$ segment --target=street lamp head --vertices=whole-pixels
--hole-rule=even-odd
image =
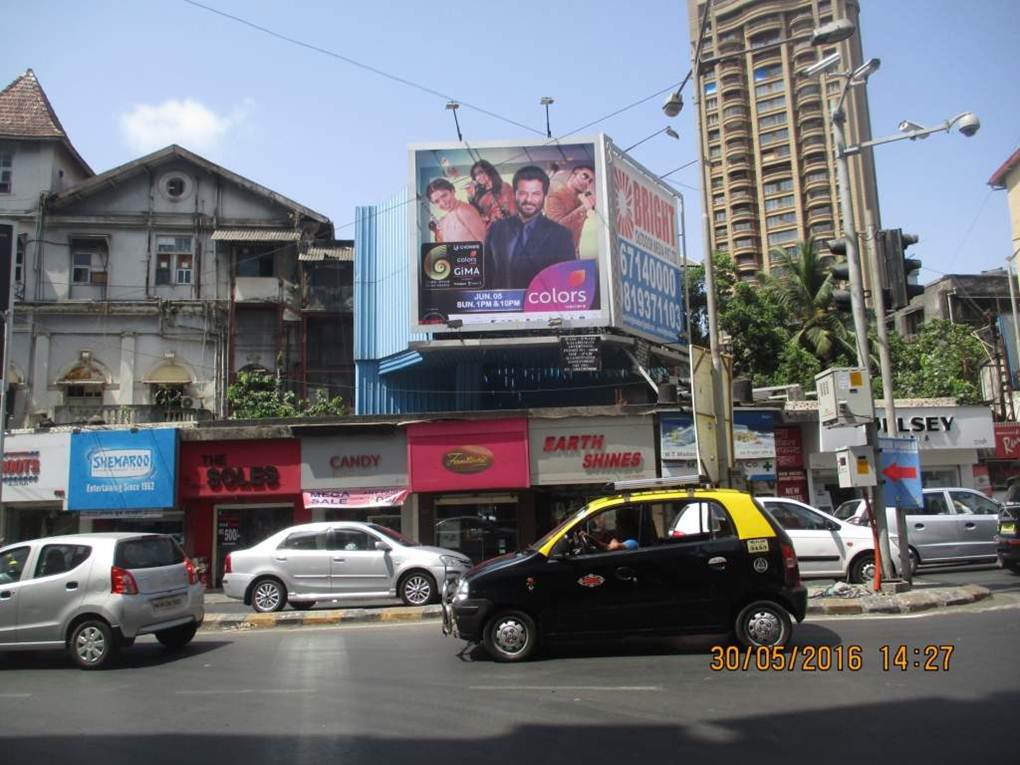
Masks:
[[[445,107],[447,110],[451,110],[456,111],[460,106],[459,102],[453,101],[448,101]]]
[[[911,134],[925,131],[925,127],[915,122],[908,120],[904,120],[899,123],[898,128],[901,132],[906,133],[912,140],[916,140],[917,138],[926,139],[928,136],[927,132],[921,135],[916,136]]]
[[[817,46],[833,44],[844,41],[850,37],[855,33],[856,28],[852,21],[848,19],[837,19],[813,30],[811,38],[811,42],[812,46]]]
[[[679,139],[679,134],[671,126],[667,126],[664,130],[664,133],[668,136],[675,139]]]
[[[839,65],[841,58],[841,54],[837,52],[827,56],[812,64],[800,70],[798,74],[805,77],[811,77],[829,73]]]
[[[546,106],[550,105],[554,103],[554,99],[548,96],[544,96],[540,98],[540,105]]]
[[[980,128],[980,121],[976,115],[970,112],[965,112],[953,118],[950,122],[950,126],[955,123],[958,127],[959,132],[966,137],[971,137],[975,135]]]
[[[667,99],[663,104],[662,109],[666,116],[672,118],[678,116],[683,107],[683,99],[679,88],[671,92]]]
[[[873,73],[879,69],[880,65],[880,59],[876,58],[872,58],[853,71],[850,76],[850,85],[860,85],[866,83],[868,79]]]

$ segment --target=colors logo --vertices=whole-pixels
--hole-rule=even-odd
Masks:
[[[598,308],[597,289],[598,266],[594,260],[584,259],[563,262],[547,267],[534,277],[524,295],[524,312],[580,311]]]

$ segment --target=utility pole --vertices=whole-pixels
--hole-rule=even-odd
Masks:
[[[886,310],[881,269],[885,262],[884,242],[874,223],[872,210],[865,208],[864,213],[868,229],[870,246],[870,266],[872,301],[876,319],[876,327],[885,416],[889,428],[896,420],[891,356],[889,351],[888,329],[885,318]],[[912,583],[911,563],[905,510],[897,505],[896,510],[897,527],[899,531],[899,567],[902,577],[908,584]],[[876,473],[878,485],[882,485],[884,478],[877,465],[880,453],[876,453]]]
[[[852,312],[855,330],[858,366],[870,377],[870,356],[869,352],[863,288],[853,213],[844,127],[846,115],[843,105],[845,98],[841,98],[831,115],[835,145],[838,181],[850,287]],[[879,478],[872,492],[873,515],[878,538],[882,580],[893,579],[892,560],[885,506],[883,482]],[[867,444],[872,448],[877,475],[881,451],[877,424],[872,413],[872,421],[866,425]],[[895,417],[888,422],[895,423]],[[891,395],[891,386],[887,395]]]

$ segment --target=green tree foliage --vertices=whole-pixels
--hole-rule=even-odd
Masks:
[[[755,386],[772,385],[785,348],[790,342],[790,334],[786,327],[784,312],[772,291],[763,289],[760,283],[738,282],[721,302],[720,315],[720,327],[729,336],[730,350],[733,356],[735,376],[749,377]]]
[[[942,320],[930,320],[923,325],[919,334],[907,340],[892,332],[890,338],[890,353],[892,360],[894,393],[900,398],[954,397],[961,404],[979,404],[983,402],[979,378],[980,369],[987,361],[987,355],[981,342],[969,327]]]
[[[703,264],[695,264],[688,267],[686,274],[688,295],[690,302],[691,324],[691,342],[697,345],[708,346],[707,295],[705,287],[705,272]],[[732,259],[722,253],[714,253],[713,258],[717,303],[719,296],[728,296],[738,280]]]
[[[227,394],[231,419],[256,419],[282,417],[328,416],[343,416],[346,412],[342,397],[320,397],[315,401],[299,400],[294,392],[283,388],[280,380],[264,370],[240,371],[235,382],[228,387]]]
[[[794,255],[778,248],[772,252],[772,262],[778,266],[778,275],[768,280],[778,302],[786,317],[787,326],[791,328],[791,342],[806,349],[825,366],[831,365],[841,356],[855,357],[855,340],[852,332],[847,329],[844,315],[839,312],[833,300],[833,282],[828,263],[819,256],[813,239],[800,243]]]

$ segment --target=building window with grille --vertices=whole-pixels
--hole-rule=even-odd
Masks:
[[[763,191],[766,195],[783,191],[787,191],[793,189],[793,184],[792,179],[785,179],[777,181],[769,182],[763,185]],[[792,205],[792,197],[790,197],[790,202]]]
[[[796,240],[798,236],[798,232],[795,228],[791,230],[783,231],[768,234],[768,242],[769,246],[782,244]]]
[[[107,284],[107,272],[108,250],[106,241],[101,239],[71,239],[72,277],[71,281],[73,285],[81,285],[102,286]]]
[[[796,223],[796,216],[795,212],[788,212],[766,217],[766,225],[770,227]]]
[[[191,285],[193,280],[193,238],[188,236],[158,236],[157,241],[157,254],[156,285]]]
[[[787,207],[792,207],[794,203],[794,199],[792,195],[783,195],[785,196],[769,199],[765,201],[765,209],[768,211],[776,210]]]
[[[760,144],[765,145],[780,141],[785,140],[789,137],[789,133],[788,129],[784,128],[779,130],[760,134]]]
[[[9,194],[13,193],[13,187],[12,183],[13,177],[13,153],[8,151],[0,151],[0,194]]]
[[[64,392],[64,404],[70,406],[76,406],[94,408],[101,408],[103,401],[103,390],[102,386],[96,385],[66,385]]]
[[[787,122],[787,116],[785,112],[780,112],[778,113],[759,118],[759,129],[765,129],[781,125],[785,125]]]
[[[786,99],[785,95],[759,101],[758,104],[758,111],[761,112],[769,111],[775,109],[784,108],[786,104]]]

